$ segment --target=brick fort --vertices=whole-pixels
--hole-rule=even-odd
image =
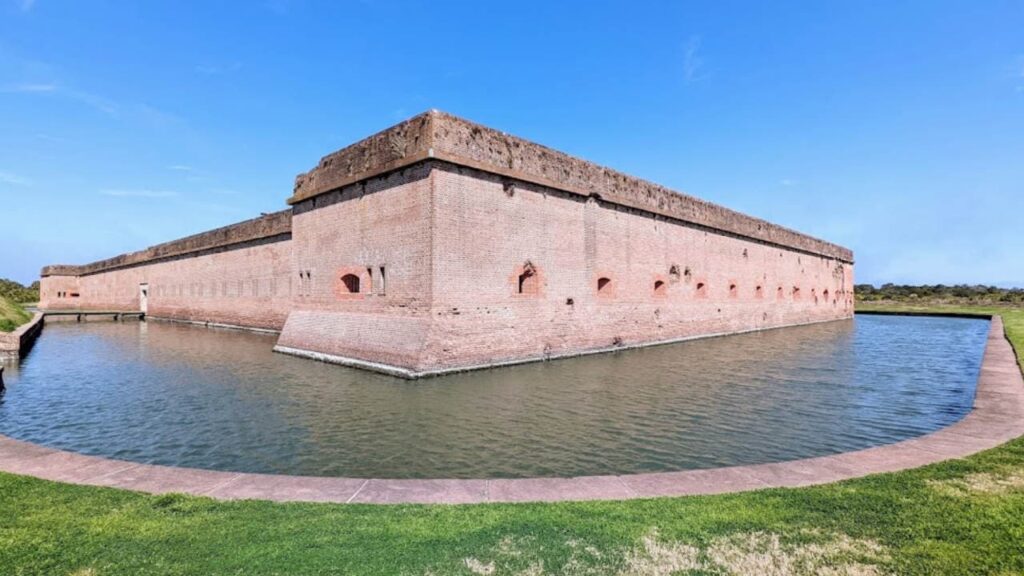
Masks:
[[[609,169],[439,111],[430,110],[323,158],[315,168],[297,177],[287,210],[90,264],[46,266],[42,271],[40,307],[45,311],[142,311],[146,317],[279,332],[276,351],[411,377],[678,341],[692,338],[852,318],[853,311],[853,255],[850,250]]]

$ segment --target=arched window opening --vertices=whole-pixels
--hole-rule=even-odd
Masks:
[[[698,297],[702,297],[706,296],[707,292],[707,288],[705,282],[698,282],[696,286],[696,293]]]
[[[522,272],[518,275],[517,286],[517,290],[518,294],[536,294],[538,291],[538,276],[535,268],[529,261],[522,267]]]
[[[597,290],[599,294],[605,294],[610,293],[611,287],[611,279],[606,277],[600,277],[597,281]]]
[[[800,297],[800,288],[796,286],[794,286],[792,290],[792,294],[794,299],[799,299]]]
[[[782,286],[778,286],[776,296],[777,294],[777,300],[783,300],[785,296],[784,295],[784,289]]]
[[[738,296],[738,289],[737,284],[733,283],[729,285],[729,295],[732,299]]]
[[[759,285],[755,287],[755,298],[759,299],[763,298],[763,287]]]
[[[661,280],[656,280],[654,283],[654,295],[666,295],[666,283]]]
[[[360,291],[360,278],[354,274],[346,274],[341,277],[343,290],[350,294],[358,294]]]

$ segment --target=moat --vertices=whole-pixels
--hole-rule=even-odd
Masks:
[[[858,315],[854,320],[716,338],[601,355],[409,381],[272,353],[275,336],[156,322],[49,324],[28,356],[5,373],[7,389],[0,401],[0,434],[58,448],[131,461],[210,469],[304,475],[394,478],[480,478],[620,474],[702,468],[781,461],[843,452],[915,437],[952,424],[970,411],[988,329],[986,320]]]

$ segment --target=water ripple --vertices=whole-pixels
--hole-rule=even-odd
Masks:
[[[0,432],[13,437],[85,453],[159,464],[254,472],[366,477],[526,477],[648,472],[779,461],[829,454],[899,441],[944,427],[962,418],[970,409],[988,329],[986,320],[859,316],[855,320],[704,340],[625,352],[455,375],[413,382],[271,353],[274,337],[170,324],[105,323],[49,325],[27,358],[8,376],[8,390],[0,406]]]

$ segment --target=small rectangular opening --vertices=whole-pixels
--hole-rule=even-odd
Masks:
[[[380,277],[379,282],[379,290],[378,294],[382,296],[386,294],[386,285],[385,266],[381,265],[379,268],[379,273]]]

